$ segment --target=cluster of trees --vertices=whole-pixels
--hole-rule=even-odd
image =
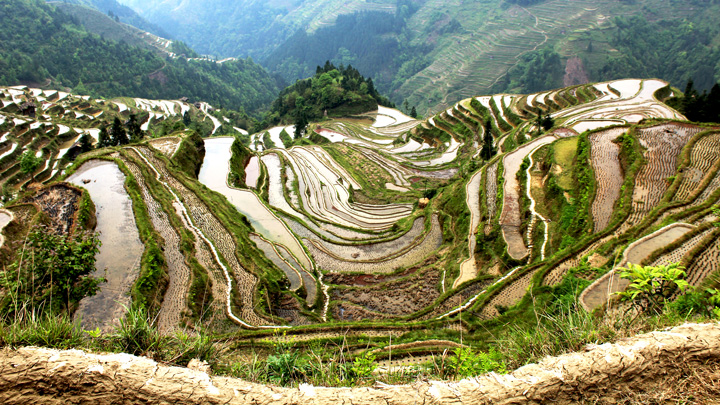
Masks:
[[[664,79],[678,87],[684,85],[689,77],[694,79],[694,85],[701,90],[709,90],[720,76],[720,50],[717,39],[720,35],[720,27],[713,16],[718,14],[706,8],[711,7],[718,11],[718,6],[711,6],[703,1],[705,12],[691,20],[681,19],[663,20],[650,22],[641,16],[617,17],[613,20],[617,28],[609,44],[620,52],[613,52],[613,57],[606,62],[594,76],[599,80],[608,80],[631,77],[646,78],[655,77]]]
[[[326,60],[330,60],[338,64],[353,65],[370,76],[376,76],[382,72],[393,74],[388,70],[392,65],[400,46],[398,37],[405,25],[406,19],[415,12],[417,6],[406,0],[400,0],[396,14],[378,11],[368,11],[338,16],[335,25],[323,27],[309,35],[302,27],[264,60],[264,64],[290,81],[312,75],[312,67],[321,64]]]
[[[694,86],[694,82],[691,80],[687,83],[684,95],[668,100],[668,104],[674,107],[684,114],[690,121],[703,122],[720,122],[720,84],[715,83],[709,92],[705,91],[700,94]]]
[[[309,122],[319,119],[325,116],[337,116],[354,114],[366,112],[377,108],[378,104],[393,107],[395,106],[385,97],[381,96],[375,87],[372,79],[364,78],[358,70],[350,66],[336,66],[327,60],[324,66],[316,67],[316,73],[312,78],[301,80],[283,90],[273,104],[263,121],[257,125],[256,130],[260,130],[269,126],[280,124],[294,124],[296,128],[295,138],[301,137],[305,128]]]
[[[153,51],[103,39],[87,32],[73,18],[38,0],[18,0],[0,3],[0,24],[8,29],[0,30],[0,85],[13,85],[23,83],[40,84],[50,80],[55,86],[75,88],[93,96],[113,97],[128,96],[161,99],[174,99],[185,97],[204,100],[214,104],[255,113],[271,102],[279,90],[278,81],[250,59],[231,61],[220,64],[214,62],[164,58]]]
[[[412,41],[418,34],[407,29],[407,22],[419,8],[418,2],[407,0],[398,0],[395,13],[376,11],[357,12],[338,16],[336,23],[330,26],[324,26],[309,34],[303,27],[287,39],[262,61],[263,65],[289,82],[312,75],[314,67],[328,60],[337,65],[353,65],[365,74],[374,79],[378,88],[388,94],[399,88],[409,78],[429,65],[431,61],[427,55],[433,50],[434,46],[430,41]],[[440,13],[432,17],[439,20],[437,24],[432,24],[434,32],[419,34],[419,36],[436,36],[461,29],[459,22],[453,19],[445,23],[439,22],[446,14]]]
[[[109,132],[108,131],[107,127],[101,128],[98,138],[98,148],[113,146],[125,145],[132,142],[133,143],[138,142],[145,137],[144,131],[142,131],[135,115],[131,115],[128,120],[124,125],[117,116],[115,118]]]

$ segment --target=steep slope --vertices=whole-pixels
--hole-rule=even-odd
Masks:
[[[168,33],[158,26],[147,21],[131,8],[123,5],[115,0],[63,0],[62,3],[69,4],[78,4],[92,7],[98,11],[107,15],[116,20],[161,37],[169,38]],[[58,1],[47,1],[50,3],[56,4],[61,3]]]
[[[162,55],[166,55],[173,51],[175,42],[165,38],[160,37],[130,25],[121,22],[91,6],[79,4],[54,2],[51,4],[61,11],[75,18],[87,31],[98,35],[105,39],[111,40],[117,42],[124,42],[130,45],[140,47],[144,47],[157,52]],[[198,56],[196,55],[186,55],[189,56]]]
[[[254,112],[271,101],[278,90],[276,81],[261,67],[249,60],[233,60],[222,63],[159,56],[155,51],[134,47],[122,42],[114,42],[89,33],[69,16],[42,2],[33,0],[14,0],[1,5],[0,22],[3,26],[23,28],[2,30],[0,40],[0,83],[7,85],[25,83],[65,89],[71,88],[80,93],[109,97],[124,96],[177,99],[183,97],[211,102],[215,104]]]
[[[211,0],[202,2],[173,0],[166,1],[120,0],[124,4],[130,6],[147,19],[167,30],[173,37],[183,40],[202,53],[224,57],[249,55],[255,58],[262,58],[298,29],[314,29],[320,26],[333,23],[337,15],[360,10],[394,10],[394,0],[377,0],[369,2],[362,0],[341,1],[333,0],[273,0],[269,1],[245,0],[240,1],[222,0]]]
[[[720,13],[720,5],[709,1],[619,0],[579,0],[452,2],[438,0],[358,2],[322,1],[273,2],[259,14],[255,2],[231,2],[216,0],[208,8],[193,1],[153,2],[149,5],[136,1],[131,4],[149,18],[177,27],[176,36],[195,46],[209,46],[197,49],[224,57],[250,54],[289,82],[311,75],[315,66],[329,60],[336,64],[352,65],[373,78],[378,88],[399,105],[405,100],[423,113],[440,111],[460,100],[477,94],[510,92],[527,93],[570,85],[632,77],[646,78],[663,77],[675,86],[683,86],[688,78],[694,77],[698,88],[708,90],[720,75],[718,41],[719,30],[714,22]],[[207,21],[220,21],[216,30],[208,26]]]

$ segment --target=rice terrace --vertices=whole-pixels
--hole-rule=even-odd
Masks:
[[[282,90],[280,76],[304,66],[284,47],[286,58],[252,48],[261,62],[277,60],[273,77],[250,59],[200,56],[183,43],[115,24],[123,14],[104,16],[69,3],[57,7],[72,15],[63,24],[93,23],[102,31],[85,45],[93,49],[123,29],[122,43],[113,51],[151,70],[66,87],[68,72],[46,71],[54,77],[0,81],[0,354],[0,398],[11,404],[29,400],[112,403],[322,403],[347,399],[363,403],[593,403],[709,403],[720,395],[720,208],[720,94],[719,84],[701,95],[690,82],[683,93],[670,79],[635,77],[591,83],[580,60],[568,60],[564,87],[514,94],[523,57],[549,42],[568,54],[589,37],[586,53],[615,46],[600,11],[587,2],[578,2],[554,26],[545,13],[558,13],[564,1],[506,1],[480,33],[487,34],[507,18],[516,17],[524,30],[501,29],[483,40],[411,1],[347,2],[359,20],[392,11],[400,35],[421,31],[413,13],[438,28],[429,37],[449,47],[404,82],[388,85],[385,70],[375,73],[381,88],[391,90],[397,106],[351,65],[329,60]],[[336,9],[308,10],[299,5],[273,25],[301,16],[312,29],[287,41],[313,43],[344,17]],[[139,97],[182,85],[188,97]],[[514,46],[514,39],[527,37],[536,42]],[[259,94],[278,94],[275,101],[259,100]],[[460,89],[461,77],[478,79]],[[413,96],[396,98],[410,86]],[[411,40],[401,52],[417,50]],[[465,61],[476,47],[482,54]],[[446,44],[454,37],[460,51]]]

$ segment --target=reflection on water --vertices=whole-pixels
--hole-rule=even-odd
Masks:
[[[234,140],[233,138],[213,138],[205,140],[206,155],[198,176],[198,180],[212,190],[222,194],[235,206],[238,211],[247,217],[256,232],[268,240],[288,247],[306,269],[312,269],[310,262],[299,243],[291,233],[277,217],[273,215],[254,193],[248,190],[235,189],[228,186],[226,180],[228,175],[231,152],[230,148]]]
[[[107,282],[102,284],[99,292],[94,296],[82,300],[75,316],[81,317],[83,329],[93,329],[97,327],[104,331],[111,331],[117,322],[126,312],[123,306],[129,306],[130,300],[128,293],[138,274],[140,261],[144,248],[139,236],[133,213],[131,200],[123,186],[125,177],[114,162],[92,160],[83,165],[67,181],[88,190],[96,208],[97,222],[96,230],[100,232],[101,247],[96,257],[96,270],[94,275],[107,278]]]
[[[246,173],[245,181],[246,185],[251,188],[256,188],[258,179],[260,173],[259,160],[257,156],[253,156],[248,163],[247,167],[245,169],[245,175]]]

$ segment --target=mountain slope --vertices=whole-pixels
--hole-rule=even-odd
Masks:
[[[545,1],[495,0],[479,2],[431,0],[373,1],[320,1],[270,2],[260,15],[254,15],[257,4],[251,1],[234,2],[215,0],[203,7],[195,0],[153,1],[123,0],[153,22],[177,29],[173,34],[201,50],[222,56],[253,55],[272,71],[291,81],[311,75],[315,66],[329,60],[336,64],[350,64],[373,78],[379,90],[387,94],[399,105],[405,100],[423,112],[439,111],[470,95],[504,92],[529,92],[575,84],[629,77],[663,77],[676,86],[682,86],[692,76],[699,88],[708,89],[720,76],[718,41],[720,31],[714,22],[720,14],[718,1],[612,0],[549,0]],[[208,21],[219,21],[214,28]]]
[[[93,8],[124,23],[128,24],[161,37],[169,38],[169,34],[164,30],[156,25],[149,22],[143,18],[131,8],[123,5],[114,0],[63,0],[62,4],[76,4],[88,6]],[[48,2],[56,5],[61,3],[58,1],[50,1]]]
[[[253,112],[267,105],[278,92],[277,83],[263,68],[249,60],[232,60],[221,64],[209,61],[162,57],[155,51],[131,46],[126,43],[106,40],[88,32],[71,17],[42,2],[33,0],[16,0],[0,5],[0,23],[6,27],[23,27],[0,32],[0,84],[33,83],[51,87],[72,88],[77,92],[107,97],[124,96],[176,99],[184,97],[211,102],[216,105]]]
[[[394,0],[351,0],[347,1],[327,0],[272,0],[268,1],[246,0],[209,0],[200,2],[181,0],[120,0],[124,4],[130,6],[147,19],[169,31],[171,35],[188,43],[199,52],[223,57],[248,55],[258,59],[264,56],[299,29],[314,29],[322,25],[333,23],[337,15],[359,10],[394,10]]]

